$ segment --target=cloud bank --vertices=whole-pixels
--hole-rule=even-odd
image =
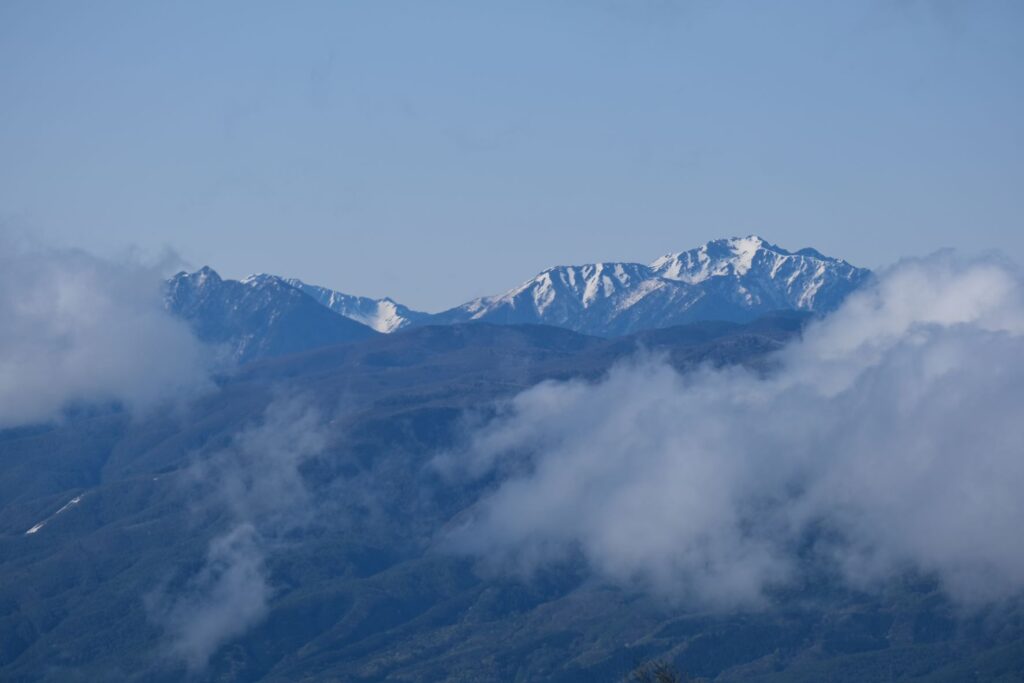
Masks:
[[[179,593],[161,592],[149,599],[151,616],[166,629],[169,654],[195,672],[204,668],[210,657],[226,642],[241,635],[265,616],[274,591],[264,562],[282,536],[306,524],[313,511],[299,468],[303,462],[321,452],[327,443],[327,428],[319,413],[302,400],[291,396],[269,404],[260,421],[236,433],[230,447],[202,459],[191,469],[190,486],[197,487],[208,506],[227,511],[229,527],[210,542],[203,565]]]
[[[70,406],[113,401],[134,409],[146,409],[170,397],[183,396],[207,385],[204,349],[184,324],[163,310],[163,280],[159,268],[132,261],[115,262],[80,251],[26,247],[0,237],[0,392],[0,428],[48,421],[59,417]]]
[[[953,598],[972,605],[1009,596],[1024,590],[1024,495],[1024,305],[1020,271],[997,260],[964,261],[946,253],[898,264],[776,356],[777,370],[767,379],[742,368],[706,369],[682,376],[657,359],[645,358],[617,367],[601,382],[544,383],[515,397],[498,418],[472,435],[466,450],[445,455],[435,464],[450,476],[495,477],[499,483],[459,525],[445,532],[444,544],[497,565],[528,571],[577,553],[604,579],[722,608],[759,604],[772,588],[799,576],[798,547],[833,565],[850,583],[863,588],[911,570],[935,575]]]

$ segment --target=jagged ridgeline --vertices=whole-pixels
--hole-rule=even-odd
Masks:
[[[202,339],[227,345],[233,355],[242,361],[366,338],[373,332],[389,333],[415,326],[477,322],[552,325],[591,335],[611,337],[705,320],[744,322],[778,311],[828,313],[871,276],[869,271],[809,248],[791,252],[755,236],[716,240],[688,251],[665,255],[647,265],[634,263],[604,263],[550,268],[504,294],[480,298],[436,314],[415,311],[388,298],[376,299],[346,294],[293,279],[264,274],[253,275],[240,282],[220,279],[210,268],[176,275],[169,283],[168,307],[192,322]],[[294,293],[298,291],[326,309],[361,325],[341,324]]]

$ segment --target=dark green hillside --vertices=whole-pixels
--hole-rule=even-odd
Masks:
[[[253,363],[219,380],[219,388],[184,411],[129,417],[112,409],[73,416],[62,424],[0,433],[0,681],[553,681],[618,681],[645,660],[669,660],[693,679],[731,681],[1024,680],[1024,614],[1015,606],[967,616],[957,613],[926,578],[910,578],[873,595],[850,592],[821,571],[813,583],[780,593],[765,611],[724,615],[699,612],[595,583],[573,558],[528,580],[483,570],[436,547],[437,532],[472,504],[486,484],[446,484],[426,465],[434,455],[458,442],[467,419],[485,419],[493,403],[547,378],[597,377],[617,361],[642,349],[665,354],[675,366],[742,363],[766,369],[765,355],[799,332],[804,319],[783,315],[745,325],[709,322],[608,341],[551,327],[477,324],[422,328]],[[280,396],[303,396],[330,418],[327,449],[300,467],[312,515],[268,538],[265,569],[273,588],[266,615],[214,653],[207,669],[191,674],[167,655],[167,637],[155,615],[161,595],[175,594],[202,567],[209,542],[230,526],[230,515],[190,467],[218,452]],[[44,519],[47,523],[33,535],[24,532]],[[55,514],[76,496],[80,501]]]

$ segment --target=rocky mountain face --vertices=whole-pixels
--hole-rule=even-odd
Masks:
[[[222,345],[232,357],[242,362],[366,338],[375,333],[390,333],[416,326],[482,322],[505,325],[536,324],[556,326],[599,337],[614,337],[701,321],[747,322],[767,314],[787,311],[822,313],[832,310],[871,276],[869,271],[811,249],[790,252],[755,236],[716,240],[688,251],[665,255],[649,264],[603,263],[551,268],[504,294],[479,298],[438,314],[415,311],[388,298],[376,299],[354,295],[270,274],[253,275],[241,281],[223,280],[208,266],[194,273],[178,273],[168,284],[167,307],[192,322],[201,339]]]
[[[417,323],[425,322],[430,318],[430,314],[413,310],[387,297],[380,299],[350,295],[323,287],[308,284],[298,279],[290,278],[283,281],[289,285],[308,295],[325,307],[339,314],[368,326],[382,333],[390,333]]]
[[[200,339],[217,347],[227,356],[240,362],[292,353],[329,345],[367,339],[378,334],[373,329],[356,321],[332,312],[307,295],[277,278],[251,279],[243,282],[222,279],[212,268],[205,267],[193,273],[178,273],[168,281],[165,299],[167,309],[188,320]]]
[[[605,263],[551,268],[504,294],[476,299],[433,317],[434,322],[484,321],[502,324],[533,323],[554,325],[598,336],[615,336],[703,320],[749,321],[770,312],[783,310],[826,312],[835,308],[848,294],[865,282],[871,272],[808,248],[793,253],[755,236],[717,240],[688,251],[668,254],[647,265],[632,263]]]

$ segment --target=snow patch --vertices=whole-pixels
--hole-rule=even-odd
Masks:
[[[734,238],[731,242],[731,247],[736,255],[733,261],[733,266],[734,272],[738,275],[744,275],[751,270],[755,256],[762,248],[764,243],[759,237],[751,235],[745,238]]]
[[[53,519],[81,501],[82,497],[83,496],[79,495],[73,498],[51,515],[42,521],[34,525],[24,533],[26,535],[32,535],[38,532],[49,522]]]

